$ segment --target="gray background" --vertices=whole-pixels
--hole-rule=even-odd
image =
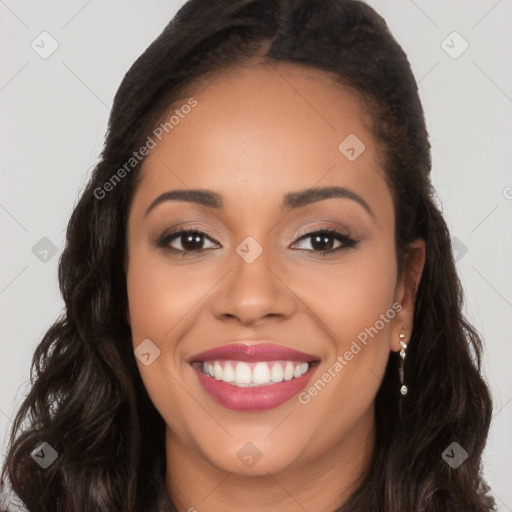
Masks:
[[[120,81],[134,60],[162,30],[183,2],[156,0],[148,2],[130,0],[48,1],[43,2],[0,0],[0,48],[1,168],[0,221],[2,244],[0,274],[1,342],[0,373],[0,431],[4,456],[6,435],[16,408],[28,388],[30,362],[36,345],[63,308],[57,280],[57,262],[64,245],[64,230],[77,198],[100,154],[112,100]],[[484,366],[495,400],[494,416],[485,458],[485,473],[502,511],[512,511],[511,472],[512,392],[510,364],[512,352],[512,228],[512,0],[473,1],[463,0],[376,0],[368,2],[383,16],[408,56],[419,85],[433,148],[433,180],[458,253],[458,269],[465,291],[465,313],[486,340]],[[45,30],[58,42],[57,50],[45,60],[32,49],[31,43],[42,45],[39,35]],[[40,252],[51,246],[45,236],[55,247],[55,254]],[[50,41],[47,37],[43,49],[50,49]]]

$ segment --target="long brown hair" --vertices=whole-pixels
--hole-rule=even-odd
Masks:
[[[50,327],[35,350],[32,367],[32,387],[15,417],[2,477],[8,478],[12,489],[30,511],[132,512],[151,509],[150,477],[156,460],[161,473],[165,468],[164,422],[146,393],[134,358],[130,328],[126,321],[127,295],[123,262],[126,249],[127,214],[141,164],[137,164],[102,198],[97,192],[145,141],[166,111],[194,81],[262,55],[269,61],[286,61],[320,70],[357,90],[373,121],[373,132],[382,150],[383,167],[393,195],[396,215],[396,246],[398,269],[404,270],[405,244],[421,236],[426,242],[426,263],[416,295],[412,334],[404,374],[410,391],[405,399],[399,393],[397,354],[392,354],[376,400],[376,445],[369,475],[338,512],[389,511],[397,512],[490,511],[494,504],[481,473],[481,457],[487,438],[492,409],[490,392],[480,373],[481,337],[463,316],[463,290],[456,272],[448,228],[439,210],[430,178],[431,162],[429,141],[417,87],[406,56],[380,16],[365,3],[351,0],[190,0],[130,68],[115,96],[102,155],[70,218],[58,275],[66,312]],[[56,460],[44,470],[29,455],[40,442],[46,442],[59,454]],[[449,465],[441,455],[454,441],[470,455],[457,469]]]

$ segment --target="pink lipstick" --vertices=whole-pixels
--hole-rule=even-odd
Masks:
[[[196,372],[199,382],[210,396],[220,404],[233,410],[242,411],[261,411],[276,408],[296,395],[307,385],[318,365],[319,357],[275,344],[265,344],[251,345],[243,343],[237,343],[214,348],[194,355],[187,360]]]

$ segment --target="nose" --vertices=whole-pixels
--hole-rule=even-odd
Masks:
[[[235,252],[233,256],[233,266],[217,289],[217,293],[212,302],[214,314],[219,320],[235,319],[243,325],[254,325],[268,318],[285,319],[292,316],[297,306],[297,299],[292,290],[292,283],[285,282],[286,278],[275,261],[270,259],[270,250],[263,250],[259,257],[250,263],[246,261]]]

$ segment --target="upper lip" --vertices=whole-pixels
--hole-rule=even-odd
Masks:
[[[250,344],[253,342],[238,342],[217,347],[195,354],[188,359],[189,364],[200,361],[213,360],[233,360],[249,362],[264,361],[287,360],[304,362],[308,362],[318,360],[317,356],[272,343]]]

